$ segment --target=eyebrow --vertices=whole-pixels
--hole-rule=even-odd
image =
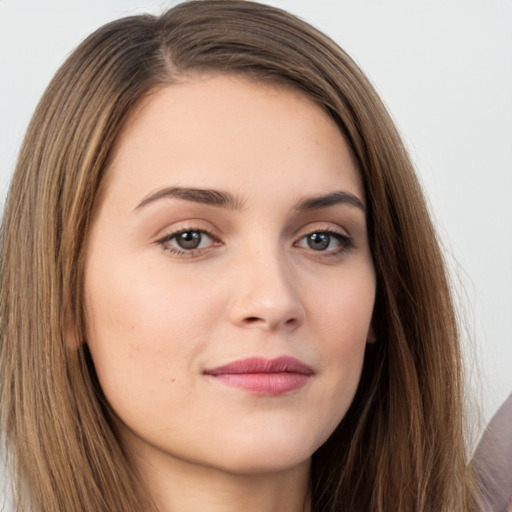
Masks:
[[[301,200],[295,208],[299,211],[308,211],[321,209],[340,204],[347,204],[359,208],[366,214],[366,207],[360,199],[351,193],[344,191],[337,191],[331,193]]]
[[[242,208],[242,201],[231,194],[221,191],[210,189],[201,189],[181,187],[168,187],[150,194],[141,201],[135,210],[141,209],[149,204],[164,198],[176,198],[216,207],[220,207],[234,210],[238,210]]]
[[[211,189],[205,189],[182,187],[167,187],[150,194],[142,200],[135,209],[135,211],[140,209],[156,201],[166,198],[175,198],[216,207],[234,210],[240,210],[243,206],[243,201],[239,198],[227,192]],[[366,207],[360,199],[351,193],[344,191],[336,191],[331,193],[308,198],[301,200],[296,204],[295,209],[301,212],[316,210],[325,208],[339,204],[347,204],[359,208],[366,214]]]

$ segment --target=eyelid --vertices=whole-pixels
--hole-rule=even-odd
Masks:
[[[329,221],[314,221],[306,224],[295,230],[293,236],[297,239],[312,233],[317,232],[326,232],[339,235],[345,237],[351,238],[351,235],[348,229],[342,226],[335,222]]]
[[[204,254],[215,247],[219,247],[222,243],[219,237],[213,233],[214,230],[198,226],[187,222],[168,230],[156,238],[155,243],[158,245],[165,251],[180,257],[196,257]],[[181,234],[188,232],[196,232],[206,235],[211,241],[208,247],[201,247],[188,249],[182,248],[168,244],[171,240]]]
[[[197,220],[190,219],[178,222],[160,231],[153,242],[163,250],[179,258],[198,257],[205,255],[210,251],[225,244],[215,227],[205,227],[205,224],[211,224],[201,219]],[[354,239],[343,226],[331,221],[314,221],[301,226],[292,235],[292,247],[308,253],[317,259],[325,259],[340,257],[355,247]],[[176,244],[170,243],[172,239],[185,232],[195,232],[203,234],[211,240],[206,247],[181,248]],[[301,242],[307,237],[315,233],[326,233],[334,237],[338,241],[339,247],[323,250],[317,250]]]
[[[293,245],[315,259],[321,260],[325,261],[343,257],[347,253],[355,247],[354,238],[349,234],[347,230],[338,225],[328,224],[321,222],[313,222],[297,231]],[[339,245],[336,249],[320,250],[317,251],[310,247],[300,244],[301,241],[314,233],[326,233],[334,237],[338,240]]]

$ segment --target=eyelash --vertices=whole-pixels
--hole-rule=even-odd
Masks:
[[[198,233],[202,237],[206,236],[212,240],[214,247],[222,244],[213,234],[204,229],[191,227],[184,229],[180,229],[165,236],[157,241],[164,251],[169,252],[177,256],[184,257],[193,257],[197,255],[198,252],[203,252],[211,247],[205,248],[201,248],[185,249],[169,245],[171,241],[180,235],[188,233]]]
[[[309,237],[315,234],[325,234],[336,239],[339,244],[339,247],[333,250],[321,251],[316,251],[310,247],[311,252],[322,258],[339,258],[355,247],[354,240],[353,238],[338,231],[332,228],[327,227],[325,228],[313,230],[303,235],[294,245],[295,245],[300,241]]]
[[[168,234],[157,241],[163,250],[179,257],[195,257],[199,253],[203,253],[211,248],[223,244],[214,235],[205,229],[190,227],[191,228],[181,229]],[[355,247],[353,238],[334,229],[328,228],[316,229],[304,234],[294,243],[294,247],[301,247],[321,258],[332,258],[340,257]],[[202,237],[206,236],[212,240],[212,244],[205,248],[197,247],[199,248],[184,249],[168,244],[175,238],[188,233],[194,233],[198,234]],[[306,247],[298,246],[299,242],[316,234],[325,234],[336,239],[339,243],[339,247],[333,250],[319,250],[317,251],[310,247]]]

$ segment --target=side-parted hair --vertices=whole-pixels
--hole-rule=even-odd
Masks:
[[[467,466],[463,424],[463,382],[456,319],[440,248],[417,178],[394,124],[370,83],[350,57],[326,36],[298,18],[271,6],[236,0],[201,0],[182,3],[159,16],[145,15],[128,17],[105,25],[88,37],[63,64],[43,95],[27,131],[9,193],[2,226],[0,262],[1,420],[7,461],[13,474],[17,511],[136,512],[155,510],[115,433],[112,416],[96,378],[85,338],[83,270],[89,231],[116,139],[132,111],[146,96],[187,76],[209,72],[239,74],[257,82],[282,85],[298,90],[321,106],[335,121],[351,147],[364,183],[370,244],[377,277],[377,293],[373,322],[378,341],[368,345],[360,385],[349,411],[327,442],[313,455],[311,480],[314,512],[471,512],[476,510],[472,480]]]

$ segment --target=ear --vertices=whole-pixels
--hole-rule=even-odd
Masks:
[[[376,342],[377,338],[372,324],[371,323],[367,334],[367,341],[368,343],[372,343]]]

